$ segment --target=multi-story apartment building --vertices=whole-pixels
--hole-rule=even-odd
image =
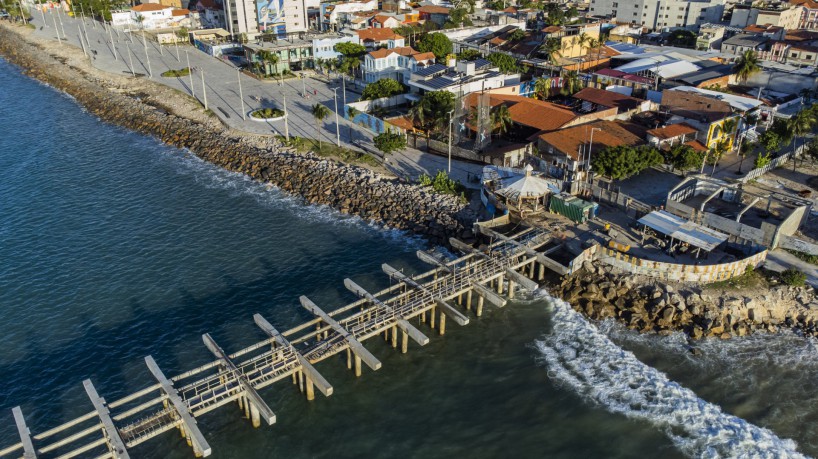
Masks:
[[[652,29],[675,28],[682,28],[697,29],[701,24],[720,21],[724,12],[724,0],[590,0],[589,14],[596,16],[610,16],[618,22],[638,24]]]
[[[802,7],[801,14],[797,29],[803,29],[814,30],[818,29],[818,1],[812,0],[790,0],[790,4],[795,6]]]
[[[733,10],[730,26],[737,27],[745,27],[753,25],[764,26],[774,26],[789,30],[798,28],[804,8],[800,6],[791,6],[784,3],[782,8],[754,8],[747,5],[736,5]]]

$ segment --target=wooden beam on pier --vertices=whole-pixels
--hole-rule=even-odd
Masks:
[[[474,225],[480,233],[486,236],[501,240],[511,244],[525,251],[526,255],[536,258],[538,262],[546,265],[548,261],[544,261],[545,255],[542,253],[536,251],[532,248],[516,240],[491,229],[478,224]]]
[[[411,287],[428,293],[432,293],[431,291],[408,276],[402,273],[396,269],[385,263],[382,266],[383,271],[392,278]],[[464,315],[447,303],[439,296],[434,300],[444,313],[451,318],[461,326],[469,324],[469,318]]]
[[[27,427],[20,407],[19,406],[12,408],[13,417],[14,417],[18,432],[20,436],[24,452],[23,457],[25,459],[36,459],[36,452],[32,442],[30,430]]]
[[[305,374],[309,377],[322,394],[328,397],[333,394],[333,387],[327,381],[297,349],[260,314],[254,314],[254,322],[270,337],[274,339],[279,346],[291,349],[294,353]]]
[[[497,294],[490,289],[477,282],[472,282],[472,287],[477,291],[479,295],[487,300],[492,303],[501,308],[505,306],[507,302],[507,300]]]
[[[424,262],[436,266],[446,272],[451,274],[453,272],[452,268],[447,265],[428,253],[424,251],[419,250],[415,253],[419,259]]]
[[[261,397],[246,378],[223,350],[219,347],[207,332],[202,337],[207,348],[233,373],[243,390],[249,402],[256,408],[263,419],[270,425],[276,422],[276,415]]]
[[[380,369],[382,365],[380,361],[372,354],[348,331],[339,323],[321,309],[305,295],[299,298],[303,307],[320,318],[331,327],[346,340],[352,352],[374,371]]]
[[[539,284],[520,273],[510,268],[506,268],[506,273],[510,279],[518,283],[522,287],[532,292],[539,288]]]
[[[422,346],[428,344],[429,338],[400,315],[396,313],[396,324],[402,331],[406,333],[415,341]],[[390,311],[395,312],[395,309],[379,300],[373,295],[348,278],[345,278],[344,283],[345,287],[360,297],[365,298],[372,302],[372,303],[380,306]]]
[[[182,421],[184,431],[189,438],[196,457],[208,457],[212,452],[211,448],[198,427],[196,419],[191,415],[188,405],[182,400],[172,382],[167,379],[155,361],[151,356],[146,356],[145,360],[149,370],[161,386]]]
[[[449,240],[451,246],[456,249],[468,254],[473,254],[480,257],[485,258],[489,258],[489,255],[453,237],[452,236]]]
[[[104,399],[100,397],[90,379],[83,380],[84,387],[101,421],[105,437],[105,441],[114,459],[130,459],[125,445],[118,431],[111,418],[109,410]]]

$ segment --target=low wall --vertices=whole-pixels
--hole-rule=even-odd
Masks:
[[[744,274],[748,266],[755,268],[766,259],[768,253],[766,250],[741,260],[729,263],[712,265],[697,265],[677,264],[646,260],[610,249],[596,246],[597,250],[597,259],[604,264],[615,267],[629,273],[661,279],[666,281],[697,282],[706,283],[726,280]]]
[[[745,176],[738,179],[738,182],[745,183],[781,166],[794,156],[799,156],[804,148],[804,144],[795,150],[773,159],[766,166],[749,171]]]
[[[813,255],[818,255],[818,245],[790,236],[784,235],[779,240],[779,247],[781,248],[788,249]]]

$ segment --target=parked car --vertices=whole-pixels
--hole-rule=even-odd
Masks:
[[[0,18],[4,19],[8,19],[10,16],[10,14],[8,12],[4,10],[0,10]]]

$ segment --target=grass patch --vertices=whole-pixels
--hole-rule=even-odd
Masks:
[[[368,154],[342,147],[339,147],[334,144],[326,142],[322,142],[320,151],[317,143],[313,140],[295,136],[290,136],[289,142],[282,136],[275,137],[287,146],[294,148],[300,153],[311,152],[319,156],[338,159],[345,163],[360,164],[376,167],[382,165],[379,161]]]
[[[185,68],[176,70],[172,69],[162,73],[161,76],[164,77],[182,77],[190,75],[190,68],[186,67]]]
[[[706,285],[706,288],[731,290],[735,290],[751,288],[765,288],[769,286],[768,280],[776,274],[769,271],[752,269],[749,265],[743,274],[726,280],[714,282]]]
[[[251,113],[251,117],[261,119],[278,118],[284,116],[284,111],[279,109],[273,108],[265,108],[256,110]]]
[[[421,186],[430,187],[437,193],[444,194],[458,195],[463,202],[468,202],[465,194],[466,190],[465,186],[460,181],[456,181],[448,177],[448,175],[445,171],[439,170],[434,178],[424,173],[419,177],[418,182]]]
[[[792,254],[801,260],[814,265],[818,265],[818,256],[794,250],[784,249],[788,252]]]

